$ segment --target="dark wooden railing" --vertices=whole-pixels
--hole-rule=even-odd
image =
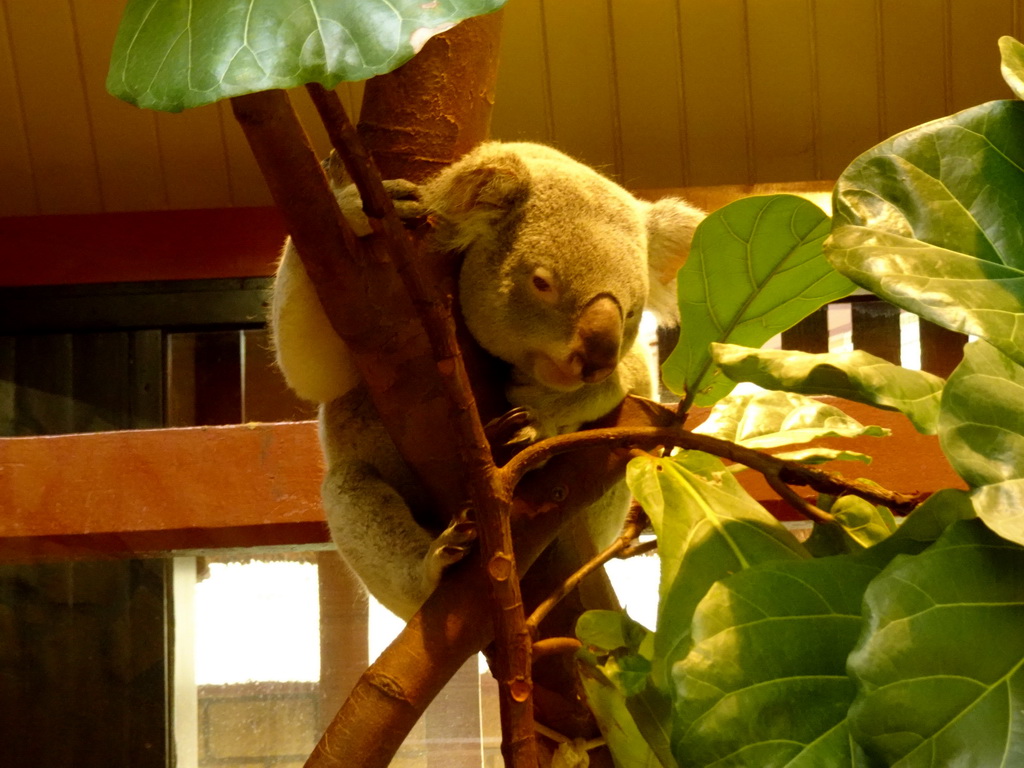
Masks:
[[[904,349],[900,309],[871,295],[856,295],[830,305],[834,308],[848,305],[850,314],[850,326],[844,330],[850,333],[853,348],[863,350],[891,362],[909,367],[919,355],[920,369],[946,378],[962,358],[966,335],[950,331],[923,319],[918,319],[918,338],[909,340],[907,347],[913,345],[916,349]],[[823,307],[781,335],[781,348],[817,353],[829,351],[830,336],[828,318],[829,307]]]

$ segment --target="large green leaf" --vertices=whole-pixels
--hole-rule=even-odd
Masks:
[[[831,262],[852,280],[893,303],[949,328],[985,338],[1018,362],[1024,363],[1024,102],[998,100],[903,132],[862,155],[844,171],[835,189],[833,233],[825,248]]]
[[[624,768],[674,768],[675,763],[670,753],[666,750],[661,758],[649,744],[637,724],[622,693],[595,665],[581,663],[578,668],[587,702],[596,719],[617,766]]]
[[[937,543],[918,556],[896,558],[866,590],[865,608],[868,625],[847,665],[858,685],[858,695],[850,713],[851,732],[868,753],[883,764],[905,768],[945,766],[1004,767],[1024,765],[1024,730],[1019,723],[1024,706],[1024,548],[998,537],[977,520],[953,523]]]
[[[863,629],[862,598],[869,583],[898,555],[918,555],[939,538],[952,522],[974,516],[965,491],[939,491],[918,507],[894,533],[855,555],[762,564],[723,579],[715,585],[697,607],[693,621],[694,650],[672,670],[678,687],[676,724],[673,739],[676,755],[682,764],[725,766],[780,766],[812,768],[868,764],[860,749],[849,739],[846,717],[856,689],[846,673],[847,658]]]
[[[627,483],[647,513],[658,536],[661,565],[660,598],[652,675],[658,687],[667,688],[669,665],[689,652],[691,619],[696,606],[717,579],[761,562],[808,557],[807,552],[786,529],[746,492],[718,460],[705,454],[689,453],[673,459],[636,458],[627,467]]]
[[[751,382],[768,389],[800,393],[806,395],[831,395],[889,410],[896,410],[905,414],[920,432],[932,435],[936,430],[944,379],[925,372],[905,369],[861,350],[844,353],[815,354],[778,350],[757,350],[735,345],[714,344],[712,348],[713,357],[725,375],[736,381]]]
[[[897,528],[895,519],[891,512],[883,506],[877,506],[856,496],[849,495],[838,498],[829,511],[850,538],[860,546],[866,548],[877,544],[887,538]]]
[[[429,37],[467,18],[501,8],[505,0],[321,0],[315,3],[299,0],[129,0],[115,42],[106,86],[113,95],[144,108],[177,111],[244,94],[317,82],[331,89],[342,81],[360,80],[391,71],[412,57]]]
[[[971,494],[972,504],[978,516],[995,532],[1004,538],[1024,546],[1024,479],[1015,479],[976,488]]]
[[[1001,71],[1004,79],[1018,97],[1024,99],[1024,45],[1010,36],[1003,36],[998,41],[1001,54]]]
[[[585,613],[577,620],[576,635],[586,647],[576,655],[589,702],[619,766],[640,766],[660,764],[665,768],[677,768],[670,749],[671,705],[667,695],[654,686],[650,676],[654,635],[622,612],[593,610]]]
[[[989,344],[980,341],[968,344],[964,351],[964,359],[950,377],[942,398],[939,434],[942,449],[958,474],[972,486],[980,486],[1024,477],[1024,369]]]
[[[711,342],[732,342],[756,347],[828,302],[850,293],[855,287],[831,267],[822,255],[822,243],[828,232],[828,217],[816,206],[803,198],[787,195],[749,197],[735,201],[704,218],[695,234],[688,260],[677,276],[682,327],[687,331],[662,368],[665,382],[673,391],[684,395],[686,404],[711,405],[735,386],[718,374],[709,352]]]
[[[886,436],[890,431],[877,426],[865,426],[832,405],[801,395],[787,392],[769,391],[726,396],[713,407],[706,420],[692,431],[709,435],[752,448],[765,449],[804,443],[820,438],[841,437]]]
[[[846,671],[846,660],[862,629],[861,600],[865,589],[880,567],[848,556],[805,561],[765,563],[716,583],[697,607],[693,622],[694,648],[672,671],[677,690],[677,717],[673,740],[673,752],[682,766],[801,766],[805,768],[855,766],[858,752],[848,736],[846,716],[856,690]]]

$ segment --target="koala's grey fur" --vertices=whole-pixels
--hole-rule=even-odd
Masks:
[[[485,143],[418,188],[420,206],[436,223],[435,246],[463,253],[458,296],[468,329],[484,349],[512,365],[505,391],[511,404],[529,410],[537,438],[576,430],[584,423],[605,415],[630,392],[650,396],[647,355],[636,340],[643,309],[652,310],[663,324],[678,323],[674,273],[687,257],[692,234],[704,214],[676,198],[644,203],[592,169],[551,148],[536,143]],[[343,341],[333,333],[294,250],[287,242],[275,284],[272,319],[278,362],[290,386],[302,397],[321,403],[320,434],[329,470],[322,489],[325,508],[338,549],[375,597],[396,614],[408,619],[435,587],[445,566],[460,558],[475,535],[471,522],[458,519],[437,537],[416,524],[411,510],[426,503],[420,486],[404,464],[371,405]],[[350,187],[337,193],[344,213],[360,234],[369,230],[357,196]],[[612,502],[612,520],[595,525],[614,536],[625,507]]]

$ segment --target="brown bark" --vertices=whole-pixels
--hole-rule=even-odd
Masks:
[[[495,91],[502,12],[468,19],[449,31],[432,38],[418,55],[394,72],[367,81],[358,128],[384,178],[404,178],[419,182],[434,174],[471,149],[488,136]]]
[[[416,469],[447,519],[463,504],[464,476],[448,426],[450,412],[441,392],[439,375],[418,315],[381,240],[373,238],[356,239],[340,215],[333,193],[284,92],[268,91],[233,98],[233,110],[248,139],[276,203],[285,218],[288,229],[333,326],[349,347],[378,411],[407,462]],[[305,254],[317,256],[307,264]]]
[[[376,171],[334,93],[313,85],[309,89],[336,151],[343,161],[363,201],[363,207],[376,234],[383,236],[408,293],[419,311],[450,411],[450,423],[467,477],[465,492],[476,515],[480,557],[491,585],[491,605],[498,651],[495,655],[495,671],[500,685],[503,740],[502,748],[510,765],[532,768],[537,763],[533,721],[530,640],[523,611],[509,519],[511,487],[505,483],[493,460],[455,336],[455,328],[449,302],[442,301],[423,278],[415,262],[413,248]]]

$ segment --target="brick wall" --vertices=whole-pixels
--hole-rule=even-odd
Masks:
[[[301,768],[319,737],[319,692],[317,683],[281,682],[255,682],[242,684],[199,686],[199,768],[226,766],[233,768]]]

